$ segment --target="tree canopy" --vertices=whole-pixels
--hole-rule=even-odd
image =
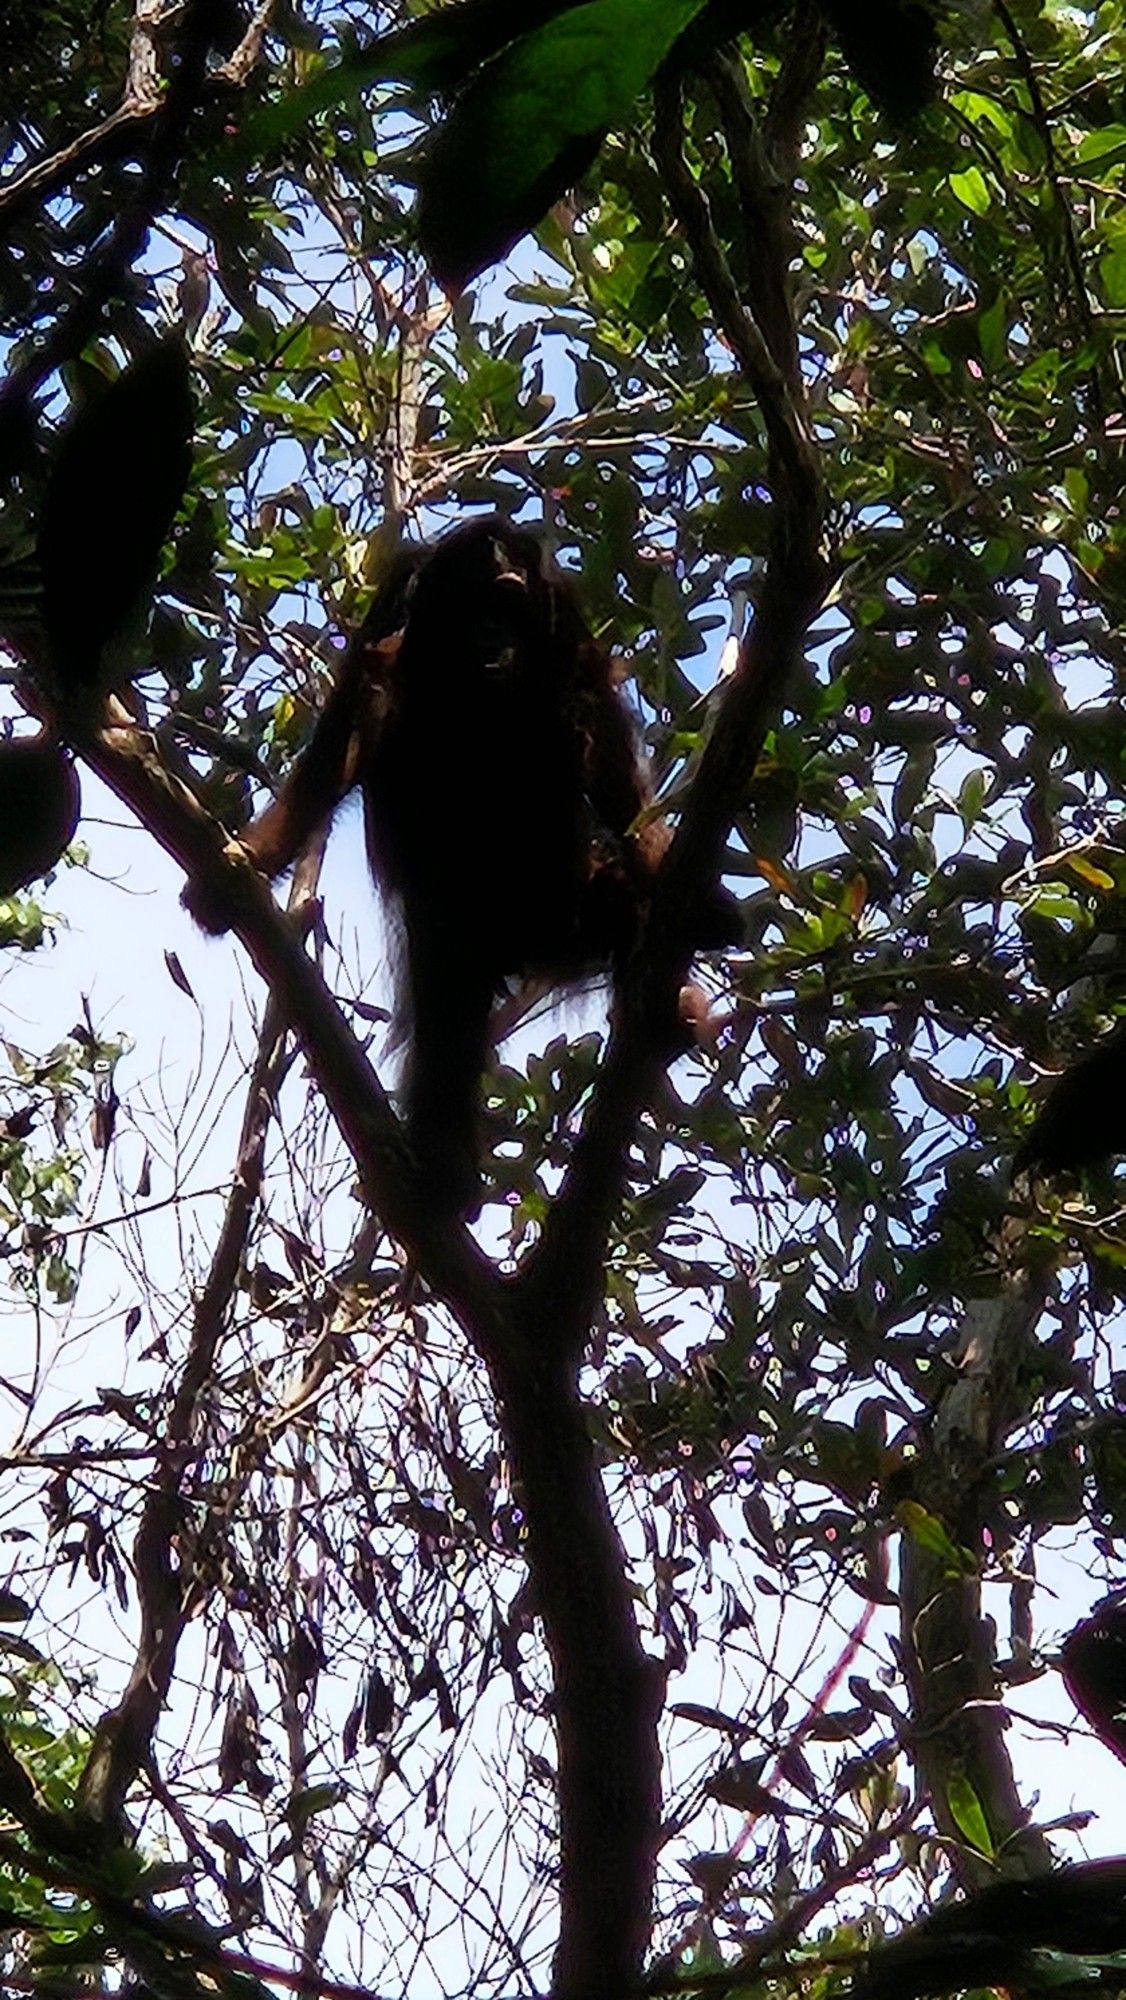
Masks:
[[[0,1588],[0,1907],[12,1990],[403,1995],[905,1994],[1123,1981],[1123,1865],[1078,1866],[1119,1843],[1113,1793],[1126,1689],[1114,1606],[1060,1645],[1119,1580],[1126,1521],[1126,1379],[1115,1356],[1124,1280],[1126,905],[1122,326],[1126,295],[1123,1],[773,6],[727,0],[58,0],[2,9],[0,233],[0,615],[9,734],[0,755],[0,934],[9,988],[49,954],[75,776],[223,903],[247,977],[226,1043],[215,989],[169,947],[167,989],[110,1023],[75,991],[76,1028],[51,1047],[6,1009],[0,1089],[6,1587]],[[426,1211],[394,1108],[400,1033],[353,817],[307,850],[278,901],[231,844],[304,743],[345,644],[402,544],[486,508],[540,526],[629,686],[674,832],[641,948],[612,995],[508,996],[487,1089],[486,1207],[474,1228]],[[656,1023],[682,976],[675,919],[718,873],[740,901],[742,944],[703,963],[713,1034],[673,1060]],[[96,872],[107,838],[95,815],[66,859]]]

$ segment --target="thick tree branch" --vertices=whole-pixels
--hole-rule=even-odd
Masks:
[[[503,1292],[489,1262],[463,1228],[431,1217],[405,1139],[369,1061],[297,933],[278,908],[262,878],[199,803],[186,774],[176,771],[148,733],[137,729],[117,703],[112,717],[85,715],[73,708],[59,715],[61,733],[127,805],[193,881],[207,881],[209,893],[221,898],[231,924],[289,1025],[299,1035],[305,1054],[354,1158],[368,1200],[487,1354],[504,1338]]]
[[[551,1306],[542,1313],[520,1309],[521,1361],[492,1371],[527,1523],[529,1567],[553,1669],[560,1821],[560,1932],[552,1979],[553,2000],[600,2000],[635,1993],[649,1940],[652,1888],[660,1825],[660,1761],[657,1728],[663,1700],[664,1672],[641,1646],[624,1550],[613,1521],[572,1364],[561,1357]],[[569,1311],[561,1299],[554,1311]]]
[[[98,125],[79,135],[66,146],[35,162],[0,185],[0,223],[9,230],[31,206],[56,196],[78,172],[127,156],[135,147],[139,133],[146,127],[157,109],[156,103],[142,107],[126,100]]]
[[[629,1992],[644,1950],[657,1839],[659,1675],[641,1648],[621,1549],[607,1505],[577,1393],[577,1368],[602,1285],[604,1248],[639,1110],[657,1089],[661,1068],[675,1051],[678,990],[686,973],[692,912],[702,885],[716,879],[730,825],[739,810],[783,688],[802,656],[807,629],[823,598],[822,489],[799,400],[737,294],[703,199],[687,174],[672,125],[680,106],[675,84],[665,83],[657,120],[664,123],[662,158],[709,303],[744,367],[764,415],[774,508],[766,585],[680,827],[661,871],[646,937],[617,994],[607,1055],[565,1185],[512,1288],[526,1345],[524,1368],[493,1372],[527,1503],[530,1564],[538,1586],[555,1676],[560,1756],[563,1924],[553,1990],[571,1997]],[[581,1524],[585,1560],[576,1560],[575,1524]],[[522,1451],[525,1439],[537,1441],[534,1458]]]
[[[659,1821],[659,1667],[641,1649],[626,1568],[576,1387],[577,1346],[568,1354],[556,1322],[571,1319],[567,1291],[552,1301],[499,1278],[463,1227],[431,1217],[404,1139],[365,1054],[265,884],[199,805],[186,778],[162,760],[152,739],[119,716],[111,720],[63,716],[62,731],[192,878],[206,878],[302,1048],[355,1159],[367,1199],[407,1249],[434,1292],[446,1301],[489,1368],[505,1440],[518,1476],[527,1526],[529,1571],[555,1673],[561,1836],[561,1930],[553,1991],[569,2000],[601,2000],[608,1989],[624,1995],[635,1987],[648,1937],[650,1895]],[[107,1749],[91,1767],[89,1786],[103,1808],[119,1798],[155,1720],[154,1690],[136,1679],[106,1733]],[[167,1602],[151,1597],[150,1622],[178,1615],[171,1582]],[[172,1662],[163,1653],[143,1671],[166,1685]],[[164,1514],[153,1535],[168,1531]]]
[[[275,0],[261,0],[255,9],[246,31],[237,46],[216,74],[227,84],[241,86],[260,59],[270,23],[275,13]]]
[[[771,90],[764,118],[764,139],[768,155],[777,170],[785,172],[791,185],[797,173],[809,98],[818,81],[824,62],[827,37],[827,22],[819,0],[796,0],[787,30],[785,49]]]
[[[782,692],[800,663],[809,626],[823,602],[826,571],[821,552],[823,492],[818,461],[806,429],[803,409],[738,295],[702,195],[688,172],[680,146],[680,85],[667,77],[661,85],[656,149],[707,300],[744,366],[763,413],[773,505],[765,583],[672,846],[661,868],[646,936],[618,993],[607,1055],[565,1185],[519,1278],[531,1299],[567,1301],[558,1330],[576,1352],[586,1336],[601,1281],[605,1237],[620,1191],[626,1156],[640,1108],[654,1096],[661,1069],[677,1049],[677,994],[688,969],[687,939],[701,884],[717,879],[729,829],[743,805],[766,733],[774,722]]]
[[[994,1627],[982,1612],[980,1575],[954,1575],[945,1561],[907,1533],[901,1544],[901,1648],[913,1723],[910,1747],[940,1832],[946,1836],[959,1880],[971,1888],[994,1880],[997,1865],[1012,1875],[1040,1873],[1051,1863],[1051,1850],[1043,1834],[1028,1824],[1004,1741],[1006,1719],[996,1683]],[[990,1469],[1014,1417],[1022,1361],[1043,1303],[1042,1289],[1025,1281],[966,1308],[955,1377],[927,1426],[927,1449],[920,1453],[913,1481],[914,1498],[946,1525],[953,1541],[979,1559],[984,1550],[984,1515]],[[998,1864],[966,1843],[959,1820],[956,1788],[967,1789],[980,1808]]]
[[[797,331],[790,298],[789,265],[794,246],[791,212],[791,179],[775,169],[758,122],[741,62],[729,52],[719,51],[710,60],[704,73],[716,102],[724,132],[742,224],[742,255],[751,315],[762,331],[771,356],[793,393],[801,390]]]
[[[786,495],[776,483],[776,520],[770,564],[760,601],[671,848],[661,868],[646,937],[618,992],[607,1053],[568,1175],[546,1221],[538,1248],[526,1259],[517,1282],[533,1301],[554,1301],[558,1333],[576,1351],[582,1347],[601,1285],[605,1235],[619,1197],[625,1160],[641,1106],[654,1096],[663,1065],[677,1052],[677,995],[689,966],[685,944],[701,883],[715,880],[728,832],[741,806],[782,691],[801,658],[807,629],[822,602],[824,573],[819,556],[821,511],[814,482],[802,494]]]

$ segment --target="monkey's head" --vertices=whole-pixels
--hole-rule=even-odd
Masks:
[[[410,585],[405,632],[411,654],[425,659],[432,674],[438,661],[447,662],[447,671],[463,682],[466,672],[483,683],[502,682],[528,669],[542,670],[544,645],[550,642],[556,620],[558,586],[546,575],[544,554],[535,536],[496,515],[462,525],[441,539],[419,567]]]

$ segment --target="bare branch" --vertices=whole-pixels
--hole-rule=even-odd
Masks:
[[[64,147],[36,162],[0,185],[0,221],[10,226],[35,202],[47,200],[58,193],[76,173],[126,155],[132,150],[136,136],[152,117],[158,105],[140,106],[131,102],[123,102],[98,125],[81,134]]]
[[[272,999],[266,1011],[244,1112],[236,1171],[208,1277],[196,1305],[187,1354],[142,1512],[134,1547],[134,1570],[142,1623],[132,1673],[122,1698],[98,1723],[80,1786],[83,1807],[97,1820],[119,1823],[128,1790],[151,1753],[153,1733],[169,1691],[181,1634],[200,1597],[201,1579],[194,1555],[200,1541],[200,1525],[191,1521],[184,1499],[184,1480],[197,1455],[197,1440],[204,1414],[203,1393],[211,1375],[245,1249],[252,1214],[260,1193],[267,1134],[277,1091],[292,1057],[286,1055],[286,1032],[277,1003]]]
[[[268,29],[275,10],[275,0],[260,0],[245,34],[229,58],[216,72],[217,77],[227,84],[242,86],[260,58]]]

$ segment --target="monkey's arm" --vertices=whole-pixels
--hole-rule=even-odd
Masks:
[[[353,787],[376,739],[390,698],[390,683],[400,641],[397,635],[374,642],[362,632],[349,647],[309,741],[287,777],[277,797],[237,839],[256,868],[270,880],[289,867]],[[228,928],[229,918],[222,902],[204,882],[195,882],[185,891],[184,903],[203,928],[216,934]]]
[[[635,888],[644,896],[672,841],[673,831],[664,816],[645,817],[640,825],[634,824],[653,803],[653,784],[633,723],[613,685],[605,661],[592,640],[580,652],[579,669],[587,718],[587,791],[595,815],[622,844],[622,863]],[[689,939],[696,950],[714,950],[739,942],[743,932],[735,900],[719,882],[703,886],[694,910]]]
[[[611,679],[609,664],[594,640],[587,637],[577,648],[576,669],[587,795],[596,818],[606,830],[624,842],[639,815],[652,800],[652,787],[647,767],[641,757],[636,729]],[[629,842],[631,857],[644,875],[653,873],[668,843],[669,835],[661,823],[655,821],[634,833]]]

